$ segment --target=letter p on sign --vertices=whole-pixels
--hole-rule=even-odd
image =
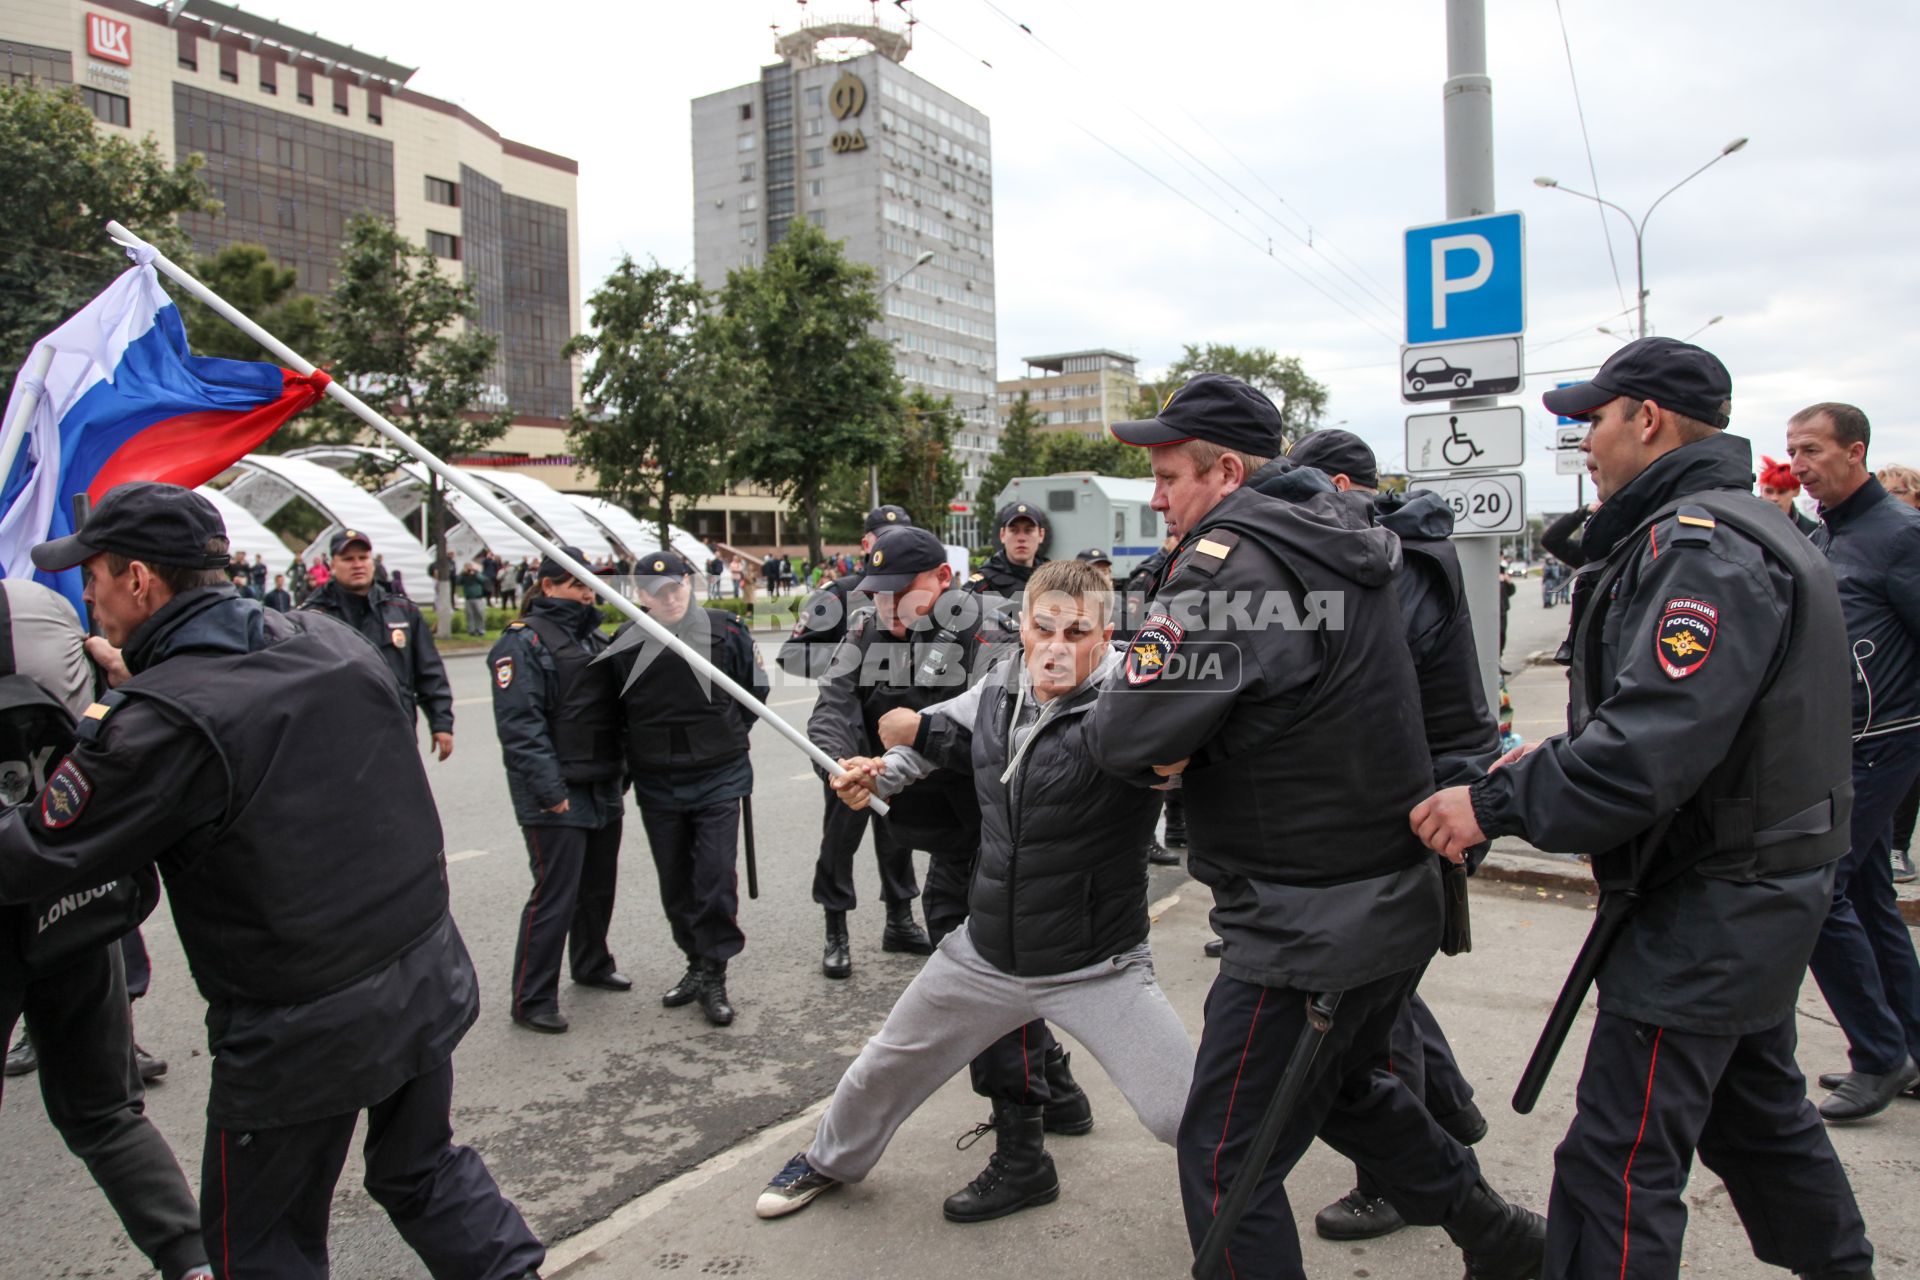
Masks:
[[[1524,233],[1522,215],[1515,211],[1409,229],[1405,234],[1407,341],[1409,345],[1517,335],[1525,332]]]

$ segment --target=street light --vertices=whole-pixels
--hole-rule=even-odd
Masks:
[[[922,251],[913,263],[900,271],[879,290],[877,296],[881,296],[901,283],[908,275],[932,261],[935,256],[934,250]],[[877,508],[880,504],[876,462],[870,462],[870,507]]]
[[[1716,315],[1704,323],[1691,333],[1687,335],[1684,340],[1689,341],[1707,329],[1723,321],[1724,315]]]
[[[1646,304],[1647,292],[1644,273],[1644,229],[1653,211],[1669,196],[1721,160],[1744,148],[1750,139],[1739,137],[1726,144],[1718,154],[1658,197],[1637,222],[1627,210],[1609,200],[1563,186],[1555,178],[1538,176],[1533,182],[1538,187],[1556,190],[1594,202],[1619,213],[1626,218],[1635,235],[1638,316],[1637,329],[1639,338],[1647,335]]]

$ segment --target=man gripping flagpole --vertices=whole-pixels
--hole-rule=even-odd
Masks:
[[[343,385],[326,378],[314,366],[177,264],[114,220],[107,224],[107,232],[143,268],[157,269],[234,325],[297,374],[324,380],[324,392],[386,439],[414,457],[453,488],[497,518],[634,622],[644,633],[689,663],[692,668],[782,735],[833,777],[845,772],[839,762],[811,742],[804,733],[778,715],[687,644],[569,554],[560,545],[537,531],[489,492],[449,466]],[[6,553],[4,517],[0,517],[0,557]],[[871,807],[884,815],[887,806],[876,800]]]

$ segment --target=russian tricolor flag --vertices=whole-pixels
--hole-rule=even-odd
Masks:
[[[85,492],[96,502],[115,485],[130,480],[157,480],[194,488],[211,480],[324,394],[327,374],[301,375],[270,364],[192,355],[178,310],[159,284],[154,266],[136,265],[36,346],[55,350],[41,396],[25,429],[30,433],[0,491],[0,568],[7,577],[34,577],[68,597],[84,617],[79,570],[53,575],[34,571],[27,552],[37,543],[73,532],[73,496]],[[14,386],[4,421],[11,421],[25,379]]]

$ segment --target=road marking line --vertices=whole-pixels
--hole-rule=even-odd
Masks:
[[[447,855],[446,860],[449,865],[489,855],[491,851],[486,849],[471,849]]]
[[[552,1280],[564,1274],[573,1265],[616,1243],[620,1238],[677,1201],[683,1194],[698,1189],[747,1160],[774,1148],[789,1149],[803,1131],[811,1131],[831,1100],[830,1094],[783,1123],[762,1131],[760,1136],[716,1154],[693,1169],[662,1184],[626,1203],[603,1221],[549,1248],[542,1271]]]

